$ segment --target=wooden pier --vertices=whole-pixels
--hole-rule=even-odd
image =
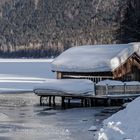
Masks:
[[[134,94],[132,95],[119,95],[115,96],[113,95],[101,96],[97,95],[93,96],[64,96],[52,95],[54,96],[50,95],[39,95],[40,97],[40,105],[42,106],[46,105],[51,106],[56,106],[56,99],[57,97],[61,98],[61,107],[64,108],[67,106],[70,107],[71,105],[71,101],[76,99],[80,100],[79,105],[82,107],[88,107],[101,106],[105,106],[120,105],[128,101],[128,100],[131,101],[139,96],[140,96],[140,94]]]
[[[107,85],[103,86],[95,85],[95,95],[86,95],[84,96],[83,94],[81,95],[64,93],[64,92],[59,93],[58,91],[54,92],[51,93],[51,91],[46,89],[46,93],[45,91],[41,92],[41,89],[36,89],[35,88],[34,93],[40,97],[40,103],[41,107],[43,105],[56,106],[56,99],[57,97],[61,98],[61,107],[65,108],[67,106],[71,106],[71,102],[76,99],[80,100],[79,105],[82,107],[86,107],[101,106],[105,106],[120,105],[128,101],[130,101],[140,96],[140,85],[121,85],[109,86]]]

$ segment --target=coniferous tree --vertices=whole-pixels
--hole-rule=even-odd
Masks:
[[[121,21],[121,25],[118,33],[119,35],[119,39],[121,43],[137,42],[140,41],[140,1],[138,0],[128,0],[125,11],[123,20]]]

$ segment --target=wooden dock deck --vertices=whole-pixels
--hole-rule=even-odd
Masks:
[[[121,85],[109,86],[107,85],[103,86],[95,85],[95,94],[91,95],[85,94],[86,95],[82,94],[70,94],[60,91],[62,92],[56,91],[51,91],[46,89],[46,91],[41,92],[41,89],[36,89],[35,88],[34,93],[40,97],[40,105],[46,105],[46,104],[50,106],[55,106],[56,104],[56,97],[62,98],[61,99],[61,106],[64,107],[65,107],[66,103],[68,106],[70,105],[72,100],[77,99],[79,99],[82,107],[87,107],[87,106],[91,107],[93,106],[97,106],[101,103],[104,106],[108,106],[112,105],[121,104],[125,103],[125,101],[130,100],[132,100],[140,96],[140,85]]]
[[[123,95],[125,94],[111,95],[100,95],[84,96],[68,95],[63,94],[61,95],[56,94],[56,95],[47,94],[45,95],[38,95],[40,98],[40,105],[43,106],[43,105],[56,106],[56,99],[57,97],[61,98],[61,107],[63,107],[63,109],[66,105],[66,103],[69,107],[71,105],[71,101],[77,99],[81,100],[80,101],[80,106],[83,107],[91,107],[100,105],[104,106],[119,105],[123,104],[124,103],[129,100],[130,101],[140,96],[140,94],[127,94]]]

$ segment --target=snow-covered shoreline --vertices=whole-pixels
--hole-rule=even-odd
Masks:
[[[36,59],[32,58],[34,59],[22,58],[18,58],[20,59],[14,58],[16,59],[12,58],[14,59],[4,58],[6,59],[0,58],[0,63],[13,63],[14,62],[18,63],[27,62],[25,63],[32,62],[41,62],[39,63],[44,62],[51,62],[54,60],[52,59],[46,59],[48,58],[41,59],[43,58],[39,59]]]
[[[137,98],[126,106],[126,108],[116,113],[107,119],[103,121],[103,128],[100,129],[99,132],[96,133],[95,138],[95,139],[100,140],[139,140],[140,138],[140,123],[140,111],[139,107],[140,101],[140,97]]]

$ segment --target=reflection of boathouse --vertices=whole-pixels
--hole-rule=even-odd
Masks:
[[[95,82],[98,82],[105,79],[115,79],[125,81],[135,80],[140,81],[140,43],[131,43],[129,44],[124,44],[104,45],[94,45],[80,46],[71,48],[64,52],[53,61],[52,66],[52,70],[56,72],[57,74],[57,78],[60,79],[70,78],[83,79],[89,79]]]

